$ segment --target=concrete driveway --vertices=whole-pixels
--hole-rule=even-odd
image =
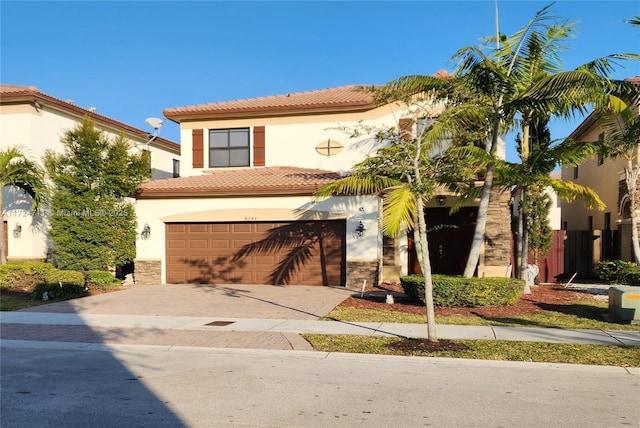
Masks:
[[[35,307],[22,310],[33,312],[91,314],[167,316],[276,319],[289,319],[312,320],[327,314],[338,304],[355,292],[347,288],[316,286],[227,285],[171,284],[165,285],[129,286],[119,291]]]

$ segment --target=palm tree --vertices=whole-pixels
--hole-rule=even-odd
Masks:
[[[0,188],[11,186],[20,189],[29,195],[32,199],[32,209],[37,208],[43,201],[46,195],[47,189],[44,177],[44,171],[38,164],[27,158],[22,147],[10,147],[0,151]],[[4,227],[0,227],[0,264],[6,264],[8,255],[4,252],[7,238],[4,232]],[[0,212],[3,212],[3,202],[2,191],[0,191]]]
[[[393,89],[411,92],[427,92],[437,94],[438,99],[447,99],[448,106],[441,120],[451,131],[460,126],[472,124],[476,129],[485,131],[487,136],[486,151],[495,156],[500,135],[518,128],[522,131],[522,159],[526,160],[529,155],[529,128],[533,120],[537,120],[542,115],[554,115],[562,117],[571,117],[577,113],[584,113],[590,103],[596,106],[611,106],[616,99],[612,99],[610,90],[614,86],[607,76],[614,70],[615,60],[639,59],[637,54],[616,54],[592,61],[572,71],[559,72],[560,42],[571,32],[572,24],[566,23],[556,24],[547,22],[553,19],[549,14],[550,4],[536,13],[533,19],[512,36],[506,37],[500,34],[497,38],[486,38],[487,42],[496,43],[496,47],[487,46],[462,48],[452,58],[459,63],[453,77],[446,85],[426,76],[406,76],[390,82],[387,86]],[[476,227],[470,252],[464,274],[466,278],[474,275],[484,239],[487,215],[496,166],[496,162],[490,162],[485,169],[483,187],[474,191],[480,195]]]

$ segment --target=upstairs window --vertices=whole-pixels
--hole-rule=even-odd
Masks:
[[[230,167],[239,167],[250,166],[249,128],[233,128],[231,129],[215,129],[209,131],[209,167],[213,168]]]

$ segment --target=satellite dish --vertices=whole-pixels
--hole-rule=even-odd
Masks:
[[[157,130],[158,129],[162,127],[164,121],[162,119],[151,117],[152,118],[148,118],[145,120],[147,124]]]

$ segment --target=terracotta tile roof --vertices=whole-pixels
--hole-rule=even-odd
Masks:
[[[0,84],[0,103],[35,103],[35,101],[43,105],[48,105],[80,117],[87,115],[98,124],[116,129],[118,131],[140,139],[143,141],[148,139],[149,133],[145,131],[126,124],[81,107],[74,104],[54,97],[41,92],[35,86],[25,86],[5,84]],[[170,140],[161,137],[158,137],[150,144],[161,147],[180,155],[180,145]]]
[[[634,77],[630,77],[623,80],[630,82],[637,84],[640,84],[640,76],[636,76]]]
[[[304,194],[310,195],[324,185],[341,178],[339,173],[325,170],[300,168],[283,166],[237,169],[222,169],[198,176],[174,178],[146,182],[138,188],[137,199],[164,197],[221,196],[252,195]]]
[[[244,115],[242,114],[261,114],[300,113],[322,111],[363,110],[374,108],[376,104],[372,88],[378,87],[374,85],[349,85],[334,88],[238,100],[212,103],[165,109],[163,113],[165,117],[175,121],[179,121],[184,118],[207,118]]]

